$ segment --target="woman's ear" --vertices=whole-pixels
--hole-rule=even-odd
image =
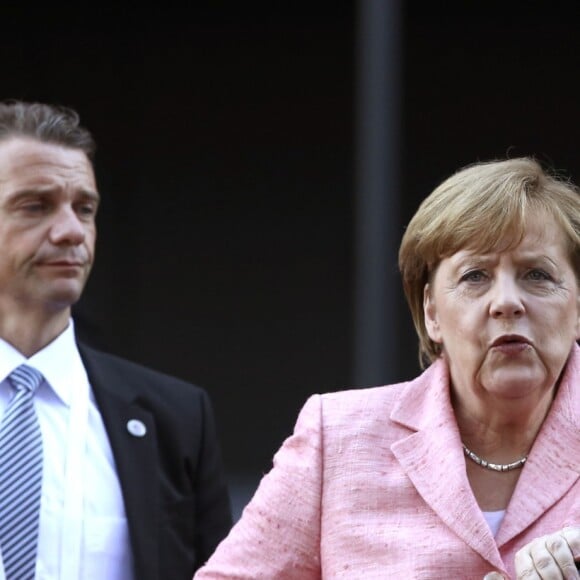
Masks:
[[[425,326],[430,339],[436,343],[441,343],[442,341],[437,312],[436,305],[431,289],[430,285],[427,283],[424,288],[423,302]]]

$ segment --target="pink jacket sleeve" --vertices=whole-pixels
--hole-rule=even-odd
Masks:
[[[320,578],[320,525],[322,474],[321,417],[320,395],[313,395],[306,403],[299,414],[293,434],[286,440],[274,457],[272,470],[263,478],[254,496],[243,512],[242,516],[206,564],[194,576],[195,580],[220,579],[286,579],[307,580]]]

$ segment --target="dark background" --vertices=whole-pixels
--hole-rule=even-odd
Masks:
[[[212,395],[232,488],[245,498],[271,464],[271,456],[291,430],[298,411],[309,394],[361,385],[354,379],[356,152],[359,7],[356,2],[259,4],[216,1],[146,8],[142,5],[79,4],[77,12],[55,6],[3,6],[1,97],[53,102],[75,107],[98,141],[96,172],[103,198],[95,270],[77,312],[77,327],[92,344],[204,386]],[[578,142],[580,45],[573,9],[547,2],[477,3],[433,3],[412,1],[401,4],[399,95],[397,240],[421,199],[457,168],[477,160],[531,154],[580,182]],[[381,383],[409,378],[417,373],[415,337],[398,284],[391,296],[400,305],[387,324],[399,350]]]

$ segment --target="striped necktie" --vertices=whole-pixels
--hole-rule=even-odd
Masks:
[[[22,364],[12,372],[8,379],[16,392],[6,409],[0,428],[0,543],[3,562],[7,580],[33,580],[35,575],[43,464],[41,432],[33,402],[34,391],[43,380],[42,374],[35,369]]]

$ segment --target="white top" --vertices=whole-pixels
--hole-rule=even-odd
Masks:
[[[15,368],[24,362],[40,371],[45,379],[38,388],[34,400],[43,438],[44,462],[36,580],[133,580],[133,566],[124,504],[112,452],[100,413],[96,405],[80,355],[76,346],[72,319],[66,330],[50,344],[27,360],[11,345],[0,338],[0,420],[14,391],[6,378]],[[0,555],[0,580],[4,576]]]
[[[483,514],[491,530],[494,537],[496,536],[502,521],[505,515],[505,510],[499,510],[497,511],[483,511]]]

